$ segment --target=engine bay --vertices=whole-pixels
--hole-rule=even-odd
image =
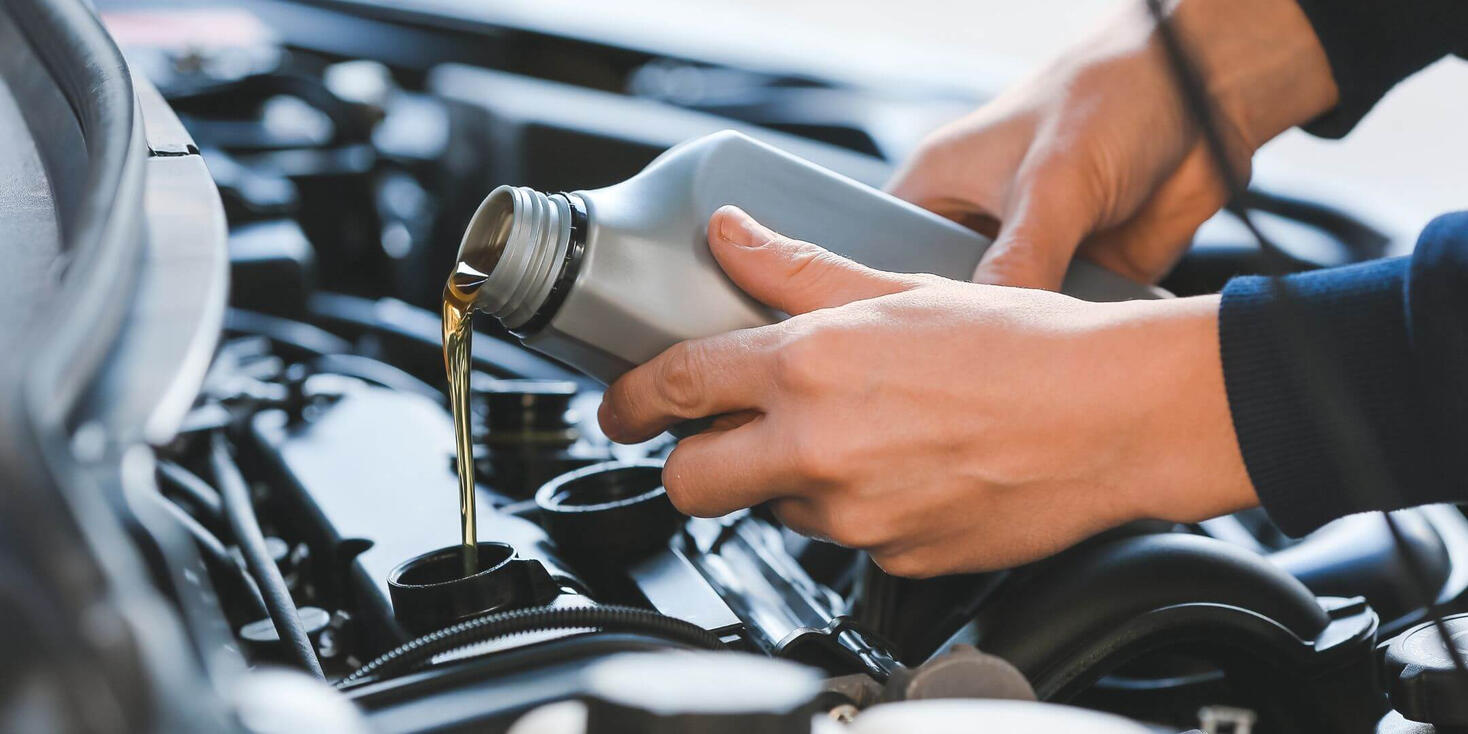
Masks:
[[[230,301],[218,350],[179,433],[154,449],[150,466],[164,513],[193,541],[195,557],[154,559],[158,577],[184,567],[197,585],[163,584],[172,600],[218,628],[196,646],[253,668],[296,665],[300,651],[271,618],[271,589],[242,541],[235,498],[246,497],[272,568],[286,590],[324,677],[374,731],[506,731],[530,711],[562,701],[615,699],[591,683],[597,669],[644,680],[653,704],[629,694],[618,715],[677,704],[690,650],[733,651],[796,664],[811,677],[810,692],[794,704],[750,702],[744,731],[785,731],[779,713],[858,727],[874,706],[938,699],[1043,701],[1124,716],[1163,731],[1423,731],[1390,709],[1383,644],[1424,622],[1425,601],[1404,578],[1399,548],[1376,517],[1348,517],[1298,541],[1285,537],[1257,510],[1185,527],[1155,521],[1117,528],[1042,562],[1010,570],[915,580],[890,576],[859,552],[796,535],[759,507],[712,520],[679,516],[659,486],[662,461],[677,440],[668,434],[630,447],[608,441],[594,420],[602,386],[481,321],[469,381],[480,570],[460,585],[433,554],[457,542],[458,480],[440,340],[439,291],[470,213],[496,184],[511,183],[564,192],[622,181],[672,144],[732,127],[877,187],[914,140],[882,122],[894,115],[937,122],[981,102],[947,90],[868,88],[804,73],[778,74],[530,30],[452,22],[431,13],[352,3],[249,2],[223,7],[99,5],[135,76],[156,88],[208,168],[228,222]],[[1346,203],[1262,188],[1255,195],[1304,268],[1376,257],[1390,239]],[[1461,612],[1468,585],[1468,522],[1456,506],[1434,506],[1395,513],[1444,608]],[[1163,285],[1180,294],[1213,292],[1231,275],[1256,271],[1258,255],[1222,216]],[[738,684],[784,673],[712,662],[722,700],[739,699]],[[584,731],[638,730],[648,722],[593,711]],[[942,718],[942,726],[983,726],[985,712]],[[233,26],[228,38],[200,38],[199,27]],[[916,730],[923,718],[893,719],[887,731]],[[701,731],[695,716],[666,731]]]

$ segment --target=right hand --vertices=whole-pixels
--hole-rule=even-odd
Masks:
[[[782,322],[683,342],[623,375],[606,390],[598,416],[605,435],[620,442],[641,442],[684,420],[719,416],[710,430],[682,440],[667,458],[662,475],[668,498],[684,513],[710,518],[763,503],[791,530],[865,551],[889,574],[918,577],[1004,568],[1045,557],[1110,527],[1143,517],[1191,523],[1258,504],[1233,432],[1219,354],[1217,296],[1096,304],[1037,290],[958,282],[937,277],[877,271],[768,229],[734,207],[716,211],[708,225],[709,251],[734,284],[769,307],[792,315]]]
[[[1140,282],[1155,282],[1168,272],[1189,244],[1196,229],[1226,203],[1227,192],[1213,169],[1211,156],[1176,92],[1176,81],[1145,6],[1131,1],[1113,21],[1035,76],[971,114],[932,133],[888,186],[898,196],[996,237],[973,277],[978,282],[1057,289],[1075,253]],[[1338,95],[1323,49],[1295,0],[1178,0],[1167,11],[1215,103],[1229,155],[1236,170],[1246,174],[1253,151],[1276,134],[1332,108]]]

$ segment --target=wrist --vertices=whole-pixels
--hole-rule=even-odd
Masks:
[[[1288,128],[1310,121],[1334,107],[1339,95],[1324,49],[1297,0],[1179,0],[1169,13],[1220,111],[1230,121],[1250,152]]]
[[[1258,505],[1234,432],[1222,370],[1218,334],[1219,295],[1198,297],[1117,304],[1103,331],[1110,355],[1125,355],[1132,377],[1119,393],[1129,405],[1118,408],[1127,424],[1117,433],[1127,437],[1124,442],[1123,499],[1132,517],[1192,522]]]

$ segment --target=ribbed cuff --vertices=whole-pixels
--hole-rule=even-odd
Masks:
[[[1225,382],[1236,433],[1251,480],[1266,511],[1285,532],[1298,537],[1331,520],[1355,512],[1404,506],[1401,489],[1373,488],[1369,497],[1352,497],[1342,482],[1341,451],[1321,428],[1326,415],[1307,390],[1307,380],[1320,379],[1298,360],[1300,342],[1327,353],[1315,364],[1334,369],[1347,399],[1353,403],[1398,488],[1415,481],[1426,459],[1420,436],[1422,427],[1411,385],[1412,363],[1405,313],[1406,258],[1399,258],[1291,276],[1284,280],[1295,298],[1294,321],[1286,321],[1269,279],[1260,277],[1236,278],[1224,289],[1220,313],[1220,339]],[[1300,325],[1311,337],[1299,340]]]
[[[1415,503],[1448,501],[1468,502],[1468,211],[1438,216],[1425,227],[1419,237],[1411,261],[1407,285],[1408,335],[1416,370],[1406,377],[1420,396],[1423,410],[1420,424],[1425,443],[1434,458],[1432,482],[1408,489]]]

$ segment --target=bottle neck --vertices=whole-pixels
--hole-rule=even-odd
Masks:
[[[475,308],[495,317],[516,335],[527,336],[543,328],[555,315],[574,282],[585,246],[587,223],[585,204],[574,194],[547,194],[525,187],[500,186],[491,192],[472,217],[460,247],[459,259],[487,276],[476,297]]]

